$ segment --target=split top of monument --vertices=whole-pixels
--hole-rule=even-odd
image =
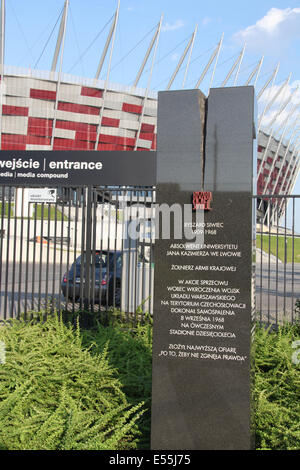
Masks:
[[[200,90],[186,90],[158,92],[158,128],[157,151],[157,183],[177,184],[180,190],[194,191],[204,189],[210,191],[241,191],[252,192],[253,176],[256,172],[256,163],[253,158],[253,141],[255,137],[255,129],[256,111],[254,87],[245,87],[219,88],[211,89],[208,99]]]
[[[255,180],[257,171],[256,152],[256,103],[254,87],[250,86],[219,88],[211,89],[207,102],[204,178],[204,189],[208,191],[235,192],[252,192],[255,188]]]
[[[178,190],[201,190],[203,168],[204,131],[206,99],[205,95],[199,90],[177,90],[175,91],[166,91],[158,93],[157,170],[157,184],[161,184],[165,183],[179,185]]]

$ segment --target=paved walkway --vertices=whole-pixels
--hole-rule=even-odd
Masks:
[[[256,310],[258,313],[258,317],[264,321],[273,322],[282,321],[285,319],[290,321],[296,319],[295,306],[296,299],[300,299],[300,263],[291,264],[277,263],[256,263]]]

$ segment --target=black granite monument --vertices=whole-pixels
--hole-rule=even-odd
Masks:
[[[208,99],[198,90],[160,92],[158,102],[157,193],[157,204],[177,204],[181,207],[192,205],[193,211],[190,223],[183,217],[181,223],[183,232],[188,223],[197,237],[194,242],[187,238],[177,239],[172,231],[170,239],[163,239],[161,232],[155,246],[154,326],[151,448],[156,449],[182,450],[205,449],[250,449],[252,445],[251,418],[251,350],[252,315],[254,311],[253,248],[253,232],[255,215],[252,197],[255,169],[254,153],[255,127],[255,99],[253,86],[229,88],[211,89]]]

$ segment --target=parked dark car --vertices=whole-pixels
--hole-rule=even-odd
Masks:
[[[121,287],[122,265],[122,251],[103,251],[97,251],[91,255],[90,272],[89,271],[90,281],[89,297],[93,302],[111,305],[120,306],[121,302]],[[73,302],[77,302],[86,298],[85,288],[86,272],[86,254],[84,252],[83,263],[80,255],[72,265],[68,273],[65,273],[62,280],[61,286],[64,297]]]

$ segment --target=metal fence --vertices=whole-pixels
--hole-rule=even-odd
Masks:
[[[57,191],[56,202],[29,202],[29,188],[2,186],[0,190],[0,319],[21,318],[30,318],[38,312],[45,314],[56,311],[74,313],[79,312],[96,313],[105,320],[114,315],[137,321],[153,313],[154,257],[154,218],[155,188],[151,187],[54,187]],[[293,322],[300,320],[300,309],[296,301],[300,298],[300,229],[296,217],[299,212],[300,196],[282,196],[266,195],[257,197],[256,284],[256,305],[257,319],[268,324],[278,324],[286,320]]]
[[[256,256],[256,305],[257,317],[260,322],[271,324],[281,324],[285,321],[295,322],[300,320],[300,203],[300,195],[264,195],[257,198]]]
[[[151,213],[155,195],[153,188],[145,187],[57,187],[57,198],[55,203],[38,202],[30,203],[29,188],[2,187],[0,195],[0,258],[1,262],[0,277],[1,288],[0,309],[0,318],[30,318],[37,312],[47,313],[56,311],[73,312],[99,312],[100,316],[107,317],[110,312],[115,312],[136,318],[152,311],[153,271],[153,238]],[[136,236],[129,236],[129,230],[136,226]]]

